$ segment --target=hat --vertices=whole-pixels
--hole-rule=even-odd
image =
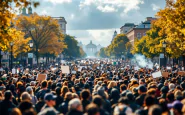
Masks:
[[[47,93],[46,95],[45,93],[44,100],[46,101],[55,100],[56,98],[56,96],[51,93]]]
[[[140,85],[142,86],[139,86],[138,90],[142,92],[146,92],[147,90],[145,86],[144,85]]]
[[[183,104],[179,101],[175,100],[177,101],[175,101],[171,104],[166,105],[169,107],[167,108],[173,108],[178,110],[182,110]]]
[[[3,91],[1,90],[6,89],[6,87],[4,86],[0,86],[0,91]]]

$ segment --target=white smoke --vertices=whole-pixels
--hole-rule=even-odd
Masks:
[[[146,58],[144,55],[136,54],[135,53],[133,61],[134,60],[136,62],[136,66],[138,66],[143,68],[147,67],[145,68],[153,69],[153,65],[154,66],[151,60]]]

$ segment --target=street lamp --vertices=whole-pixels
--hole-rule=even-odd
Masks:
[[[166,46],[167,44],[164,40],[162,44],[162,45],[164,49],[164,65],[166,68],[166,55],[165,57],[166,51]]]
[[[11,56],[10,67],[10,71],[12,71],[13,65],[13,47],[14,43],[12,42],[10,42],[11,50]]]

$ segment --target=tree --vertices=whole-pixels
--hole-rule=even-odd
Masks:
[[[14,37],[15,33],[17,35],[21,33],[19,32],[14,28],[12,28],[14,21],[15,15],[14,11],[15,13],[15,8],[27,7],[28,5],[33,4],[35,7],[39,5],[39,3],[37,2],[30,2],[27,0],[1,0],[0,3],[0,21],[1,19],[0,24],[0,49],[4,51],[7,50],[9,43],[15,39],[15,35]],[[12,5],[14,4],[15,6]],[[17,38],[19,38],[18,36]]]
[[[108,57],[107,56],[106,53],[105,49],[106,51],[106,48],[101,48],[99,52],[98,51],[98,56],[104,58]]]
[[[60,31],[60,26],[57,20],[52,18],[49,16],[40,16],[35,13],[29,16],[24,16],[22,15],[17,17],[16,26],[19,30],[21,30],[25,32],[27,37],[29,37],[33,40],[34,46],[33,50],[34,49],[37,60],[37,65],[38,63],[39,53],[45,53],[45,52],[57,54],[61,53],[66,46],[64,45],[63,40],[63,35],[61,29]]]
[[[162,42],[164,39],[164,37],[159,36],[158,31],[159,33],[160,28],[158,27],[156,27],[156,22],[158,21],[156,21],[152,23],[152,28],[148,31],[146,32],[146,36],[144,36],[140,39],[134,38],[136,39],[134,43],[134,46],[131,52],[134,54],[142,54],[149,58],[152,58],[159,55],[159,53],[163,52],[162,47]]]
[[[122,55],[126,52],[128,52],[129,47],[130,49],[129,40],[125,34],[118,34],[114,39],[112,43],[111,43],[109,47],[108,45],[108,50],[109,54],[108,52],[109,55],[113,55],[117,57],[121,57],[121,55]]]
[[[78,58],[86,56],[86,55],[82,48],[78,46],[78,44],[77,40],[73,39],[75,38],[69,35],[65,35],[64,41],[67,46],[68,47],[64,49],[64,55],[69,57],[72,58]]]

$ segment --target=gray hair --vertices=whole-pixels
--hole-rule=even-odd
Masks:
[[[31,95],[27,92],[23,92],[21,95],[21,100],[31,100],[32,99]]]
[[[69,110],[75,110],[79,105],[80,107],[81,103],[80,99],[76,98],[75,98],[70,101],[68,106]]]

